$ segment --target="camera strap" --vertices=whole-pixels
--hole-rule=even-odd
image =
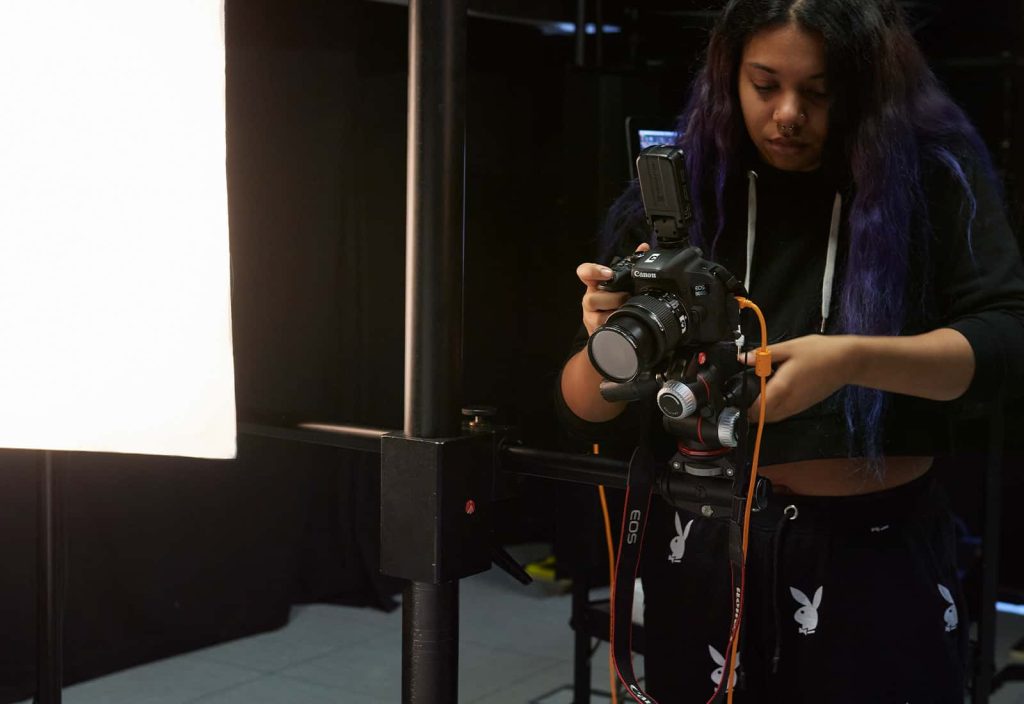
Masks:
[[[654,491],[654,461],[646,447],[642,445],[634,451],[629,463],[626,493],[612,588],[610,640],[617,676],[633,699],[641,704],[657,704],[655,700],[638,685],[632,663],[632,617],[635,585]],[[738,622],[741,617],[745,576],[742,551],[742,516],[746,501],[737,483],[737,490],[733,500],[732,515],[728,521],[729,539],[728,555],[733,596],[733,607],[726,656],[731,652]],[[715,701],[727,691],[721,681],[710,701]]]
[[[635,701],[641,704],[656,704],[655,700],[644,692],[637,683],[632,664],[632,618],[634,589],[646,527],[648,521],[654,485],[653,459],[645,446],[641,445],[634,452],[629,462],[626,493],[612,588],[610,643],[613,654],[617,676]]]

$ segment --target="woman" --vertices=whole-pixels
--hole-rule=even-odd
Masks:
[[[962,702],[967,633],[956,572],[951,517],[928,469],[944,443],[945,419],[955,403],[1024,391],[1024,273],[984,148],[976,132],[932,76],[893,0],[731,0],[721,14],[679,125],[695,214],[690,241],[747,283],[751,298],[764,310],[775,371],[768,384],[761,472],[775,487],[770,508],[755,515],[747,561],[747,593],[736,701],[835,702]],[[693,518],[659,501],[647,531],[643,564],[647,691],[663,703],[708,701],[721,678],[729,631],[730,597],[725,524]],[[629,295],[597,289],[611,272],[597,263],[584,263],[576,271],[584,285],[583,330],[561,376],[559,403],[567,426],[588,437],[629,443],[637,434],[635,406],[605,402],[584,346],[587,339]],[[608,252],[626,252],[651,240],[635,184],[614,204],[606,228]],[[747,347],[761,342],[758,328],[745,321]]]

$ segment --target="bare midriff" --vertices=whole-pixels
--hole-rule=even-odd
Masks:
[[[907,483],[925,474],[932,465],[933,457],[886,457],[885,470],[881,479],[877,478],[874,472],[867,468],[864,460],[842,459],[820,459],[772,465],[759,468],[759,474],[771,480],[775,493],[815,496],[846,496],[870,493],[893,488]]]

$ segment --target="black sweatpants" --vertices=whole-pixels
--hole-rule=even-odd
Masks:
[[[748,552],[744,613],[735,701],[831,704],[938,704],[963,702],[967,636],[966,612],[957,577],[953,523],[941,490],[930,474],[888,491],[850,497],[775,496],[767,510],[753,514]],[[686,704],[707,702],[724,673],[731,609],[726,523],[687,515],[657,499],[646,534],[641,569],[645,591],[646,689],[660,704]]]

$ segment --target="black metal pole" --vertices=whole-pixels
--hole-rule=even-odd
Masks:
[[[463,162],[465,119],[465,29],[466,0],[412,0],[410,10],[409,116],[407,158],[406,285],[405,432],[411,436],[428,438],[456,436],[460,428],[462,308]]]
[[[586,67],[586,18],[587,0],[577,0],[576,5],[576,15],[574,39],[574,62],[576,67],[581,68]]]
[[[433,438],[457,436],[460,428],[462,315],[462,263],[465,115],[465,62],[466,0],[411,0],[409,20],[409,104],[407,156],[407,208],[405,402],[404,433],[411,437]],[[439,584],[410,582],[403,593],[403,702],[407,704],[445,704],[457,701],[458,667],[458,580]]]
[[[403,684],[402,701],[406,704],[432,704],[453,703],[457,701],[458,683],[458,626],[459,600],[458,581],[438,585],[410,581],[403,593],[403,641],[402,654]]]
[[[585,568],[577,567],[573,576],[571,609],[574,634],[574,653],[573,704],[590,704],[592,671],[591,662],[591,635],[587,618],[587,613],[589,606],[589,586],[584,574]]]
[[[40,452],[38,468],[37,524],[37,650],[36,704],[59,704],[61,700],[62,670],[62,618],[61,587],[63,565],[59,474],[54,464],[52,451],[46,450]]]

